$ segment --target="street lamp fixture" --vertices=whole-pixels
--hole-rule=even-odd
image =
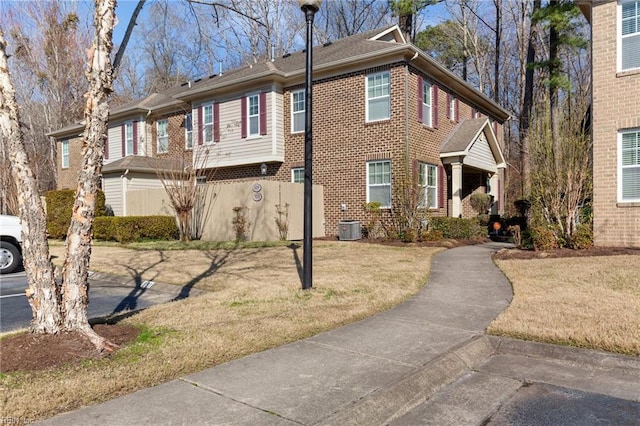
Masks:
[[[312,66],[313,22],[315,14],[318,10],[323,0],[298,0],[298,4],[305,15],[306,21],[306,61],[305,84],[305,131],[304,154],[304,201],[303,246],[303,282],[302,287],[304,291],[312,287],[312,184],[312,155],[313,151],[312,146]]]

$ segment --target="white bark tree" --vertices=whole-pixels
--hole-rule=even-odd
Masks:
[[[107,99],[112,90],[113,70],[110,57],[113,48],[112,35],[115,24],[115,0],[95,0],[94,23],[95,34],[87,56],[86,76],[89,83],[84,112],[86,125],[83,137],[83,162],[79,177],[71,224],[67,236],[61,288],[57,285],[52,264],[49,259],[45,214],[37,190],[37,183],[27,159],[24,141],[19,126],[19,111],[8,67],[6,41],[0,28],[0,126],[14,166],[13,171],[17,185],[21,219],[23,223],[23,245],[27,278],[29,287],[26,293],[33,311],[32,332],[56,334],[61,331],[78,331],[86,335],[99,350],[113,350],[113,344],[94,332],[89,323],[87,315],[88,297],[88,268],[90,259],[96,196],[103,160],[109,110]]]

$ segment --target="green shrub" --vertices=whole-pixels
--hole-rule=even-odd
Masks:
[[[535,226],[530,228],[530,232],[531,244],[535,250],[551,250],[559,248],[559,243],[556,238],[553,232],[549,227],[543,226]]]
[[[425,230],[421,231],[419,238],[422,241],[438,241],[443,239],[443,235],[442,231],[429,229],[431,230]]]
[[[577,226],[575,233],[572,238],[571,248],[576,249],[587,249],[593,247],[593,232],[590,225],[582,223]]]
[[[142,241],[149,240],[173,240],[178,238],[179,234],[176,222],[174,216],[104,216],[96,218],[94,225],[94,238],[101,240],[123,242],[121,243]]]
[[[443,237],[449,239],[470,239],[477,237],[486,236],[487,231],[485,227],[481,226],[478,220],[474,219],[443,217],[434,217],[429,220],[429,229],[432,231],[441,232]]]
[[[472,208],[479,214],[486,214],[490,204],[491,200],[491,195],[484,193],[477,192],[470,195],[470,203]]]
[[[61,239],[66,238],[67,233],[71,220],[75,198],[75,190],[66,189],[64,190],[57,190],[49,191],[45,194],[47,218],[47,230],[50,238]],[[104,193],[99,190],[97,194],[95,217],[105,216],[105,200]]]

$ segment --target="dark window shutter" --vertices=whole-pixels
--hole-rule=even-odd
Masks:
[[[447,181],[444,169],[444,166],[440,165],[438,168],[438,183],[439,189],[438,187],[439,192],[438,197],[438,208],[445,208],[445,201]]]
[[[498,123],[499,122],[495,121],[493,123],[493,129],[494,133],[496,136],[497,139],[498,137]]]
[[[437,129],[438,127],[438,97],[439,90],[438,86],[434,84],[432,87],[432,107],[433,121],[433,125],[432,127]]]
[[[451,104],[452,98],[451,94],[447,93],[447,100],[446,104],[447,118],[449,119],[453,119],[453,117],[451,117],[451,110],[450,106]]]
[[[418,84],[417,91],[418,95],[417,106],[417,112],[418,120],[419,124],[424,122],[423,113],[423,108],[422,108],[424,96],[423,87],[424,85],[422,76],[418,76]]]
[[[125,157],[126,153],[126,123],[123,123],[121,127],[121,143],[122,153],[122,157]]]
[[[456,97],[455,102],[455,116],[454,118],[456,122],[459,122],[459,101]]]
[[[132,122],[133,130],[133,154],[136,155],[138,154],[138,147],[137,128],[137,123],[139,122],[134,121]]]
[[[242,97],[241,100],[241,137],[246,139],[247,135],[247,101],[246,97]]]
[[[197,112],[197,141],[198,145],[202,145],[203,143],[203,106],[199,106]]]
[[[104,150],[104,159],[109,159],[109,144],[108,129],[107,131],[107,136],[105,141]]]
[[[217,142],[216,143],[220,141],[220,130],[219,109],[219,103],[215,103],[213,106],[214,134],[214,142]]]
[[[259,96],[259,117],[260,135],[267,135],[267,118],[266,97],[266,93],[262,92]]]
[[[412,185],[416,185],[419,181],[419,175],[418,177],[419,170],[418,161],[414,159],[414,160],[411,161],[412,177],[413,183]]]

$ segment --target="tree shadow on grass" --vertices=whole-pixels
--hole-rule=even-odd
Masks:
[[[160,259],[148,266],[143,270],[139,271],[127,265],[120,265],[127,269],[134,281],[134,287],[131,291],[114,309],[111,315],[126,311],[133,311],[137,309],[138,304],[138,300],[146,291],[150,287],[146,284],[157,277],[157,272],[153,278],[143,281],[142,275],[154,267],[164,262],[166,258],[164,254],[161,250],[157,250],[160,257]]]

